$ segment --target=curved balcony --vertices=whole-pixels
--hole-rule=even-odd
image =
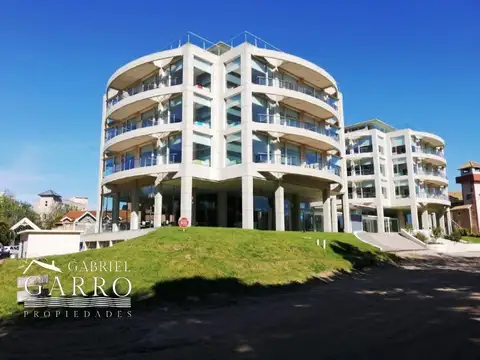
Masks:
[[[307,123],[286,117],[275,115],[259,114],[258,117],[253,119],[254,123],[253,130],[258,130],[272,133],[274,132],[283,134],[282,139],[298,142],[313,148],[325,151],[333,149],[340,150],[339,136],[338,133],[331,129],[326,129],[314,124]]]
[[[174,85],[170,86],[154,86],[148,87],[146,86],[144,91],[132,92],[131,94],[126,91],[109,100],[109,105],[107,107],[106,118],[109,118],[113,120],[121,120],[127,118],[132,115],[139,112],[149,106],[151,106],[165,100],[173,94],[181,92],[181,85]]]
[[[153,134],[162,133],[167,133],[181,130],[181,119],[175,120],[175,118],[171,118],[170,122],[166,119],[161,119],[145,121],[140,121],[133,124],[128,124],[113,128],[106,129],[106,141],[104,147],[104,151],[108,150],[113,151],[120,151],[128,149],[134,146],[142,144],[151,139]]]
[[[337,85],[334,79],[327,71],[311,62],[294,55],[279,51],[278,51],[256,47],[252,49],[252,54],[256,56],[260,56],[273,66],[285,70],[299,78],[308,79],[308,81],[319,88],[324,88],[333,87],[337,92]]]
[[[254,166],[256,171],[261,172],[273,172],[297,175],[313,178],[322,182],[340,184],[342,187],[343,183],[341,176],[341,167],[334,165],[326,165],[319,163],[308,163],[295,156],[275,155],[261,154],[259,153],[254,155]]]
[[[277,101],[281,101],[287,105],[311,114],[321,119],[339,118],[336,108],[336,104],[329,95],[324,92],[307,91],[307,88],[302,86],[285,81],[262,77],[258,77],[253,86],[252,91],[259,93],[264,93],[272,97]]]
[[[413,135],[418,139],[428,143],[435,147],[443,147],[445,146],[445,142],[442,138],[437,135],[428,132],[412,131],[412,135]]]
[[[448,185],[448,180],[446,174],[442,171],[433,171],[419,170],[414,174],[417,179],[427,183],[430,183],[438,185]]]
[[[422,193],[417,194],[417,200],[418,202],[427,203],[431,203],[450,206],[451,204],[449,198],[449,196],[445,194],[437,194],[421,192]]]
[[[110,183],[119,183],[127,179],[130,180],[156,173],[174,171],[178,171],[181,163],[181,154],[171,154],[150,158],[142,158],[136,159],[130,158],[121,164],[117,164],[106,168],[103,174],[103,179],[102,184],[104,185]]]
[[[442,151],[424,147],[412,146],[412,154],[413,156],[429,162],[430,163],[436,165],[442,165],[442,166],[446,164],[446,160],[444,156],[444,152]]]

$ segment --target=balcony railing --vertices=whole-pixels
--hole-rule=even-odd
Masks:
[[[308,163],[304,161],[302,162],[301,158],[297,156],[279,155],[273,154],[269,155],[265,153],[258,153],[254,155],[254,162],[259,163],[280,164],[288,166],[296,166],[306,168],[313,169],[330,172],[338,176],[340,176],[341,169],[340,166],[330,164],[324,165],[318,162]]]
[[[375,191],[366,191],[364,190],[363,194],[361,191],[362,189],[359,190],[357,187],[357,194],[350,192],[348,194],[349,199],[369,199],[377,197]],[[360,194],[359,192],[360,190]]]
[[[170,123],[177,123],[182,121],[176,118],[175,114],[171,114],[169,119],[167,118],[162,118],[147,120],[141,120],[134,122],[130,122],[127,124],[111,128],[106,128],[106,135],[105,139],[106,141],[110,140],[119,135],[135,130],[142,128],[154,126],[162,125]]]
[[[371,167],[360,167],[359,169],[349,170],[347,168],[347,176],[359,176],[370,175],[374,175],[374,169]]]
[[[334,130],[330,129],[326,129],[314,124],[299,121],[295,119],[283,116],[263,114],[259,114],[254,121],[259,123],[278,124],[283,126],[301,128],[320,134],[325,135],[339,142],[339,135]]]
[[[425,192],[419,192],[418,194],[417,192],[417,197],[422,198],[436,199],[443,200],[449,200],[449,196],[446,194],[431,193]]]
[[[300,92],[318,99],[333,107],[335,109],[337,109],[337,99],[332,97],[322,90],[317,90],[312,88],[287,81],[268,77],[262,76],[258,76],[254,82],[259,85],[271,86],[295,91]]]
[[[431,148],[426,147],[422,147],[412,146],[412,151],[418,153],[429,154],[438,156],[444,158],[445,155],[444,154],[443,150],[439,150]]]
[[[416,172],[417,175],[436,176],[439,177],[446,179],[447,177],[444,171],[435,170],[417,169]]]
[[[107,109],[108,109],[117,103],[126,98],[137,94],[143,92],[159,88],[177,85],[177,77],[167,77],[157,80],[159,81],[154,81],[136,86],[131,88],[128,88],[120,92],[115,96],[107,101]]]
[[[373,146],[369,145],[365,146],[363,146],[357,147],[359,146],[353,147],[351,147],[347,149],[347,154],[351,154],[353,152],[354,154],[363,153],[369,153],[373,152]]]
[[[107,166],[104,172],[104,176],[106,176],[119,172],[133,169],[137,168],[154,166],[162,164],[173,164],[181,162],[181,154],[173,153],[167,155],[163,155],[150,157],[138,158],[131,158],[126,160],[120,164],[116,164],[112,166]]]

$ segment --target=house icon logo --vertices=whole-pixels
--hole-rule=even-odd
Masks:
[[[37,260],[32,260],[25,270],[24,269],[23,275],[25,275],[33,264],[36,264],[45,269],[57,272],[62,273],[62,270],[56,266],[55,265],[54,261],[52,259],[52,263],[50,264]]]

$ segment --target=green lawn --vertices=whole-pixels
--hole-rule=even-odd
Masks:
[[[464,236],[463,235],[462,240],[466,241],[470,243],[480,243],[480,238],[478,237],[472,237]]]
[[[90,279],[94,276],[101,276],[105,278],[107,286],[120,276],[126,276],[131,280],[134,295],[139,298],[162,297],[168,300],[177,300],[178,296],[196,295],[205,290],[205,281],[191,280],[200,277],[216,284],[214,291],[222,291],[222,286],[247,287],[286,284],[294,282],[303,282],[330,271],[350,271],[354,268],[373,264],[379,261],[387,261],[389,256],[379,252],[374,248],[357,240],[352,234],[335,233],[289,232],[281,232],[216,228],[189,228],[184,232],[177,228],[163,228],[136,239],[121,243],[110,248],[87,251],[70,255],[54,256],[43,259],[49,263],[53,260],[64,271],[60,275],[65,292],[72,294],[71,276],[82,276]],[[31,260],[9,259],[0,265],[0,317],[22,309],[16,302],[16,281]],[[67,269],[68,263],[74,260],[77,264],[111,260],[127,261],[129,273],[71,271]],[[53,275],[57,274],[34,265],[28,275],[48,274]],[[316,239],[326,239],[328,245],[326,250],[316,244]],[[87,281],[85,291],[93,291],[93,281]]]

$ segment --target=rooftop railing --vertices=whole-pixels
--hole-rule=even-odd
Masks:
[[[179,85],[180,81],[175,77],[168,77],[167,77],[151,82],[139,85],[134,87],[128,88],[120,92],[115,96],[107,101],[107,109],[111,108],[114,105],[126,98],[135,95],[139,93],[164,87]]]
[[[254,83],[261,85],[276,87],[295,91],[300,92],[318,99],[326,103],[331,106],[335,109],[337,109],[337,100],[326,93],[325,91],[321,90],[314,89],[310,87],[302,85],[288,81],[267,77],[263,76],[259,76],[255,79]]]
[[[247,31],[241,33],[226,41],[213,42],[199,35],[192,32],[188,32],[178,40],[172,42],[165,48],[162,50],[169,50],[181,47],[186,44],[192,44],[215,54],[220,55],[234,47],[238,46],[244,43],[248,43],[257,47],[281,52],[283,51],[255,35]]]
[[[334,130],[325,128],[316,124],[302,122],[296,119],[278,115],[259,114],[253,121],[260,123],[277,124],[284,126],[292,127],[301,128],[327,136],[339,142],[339,135]]]

